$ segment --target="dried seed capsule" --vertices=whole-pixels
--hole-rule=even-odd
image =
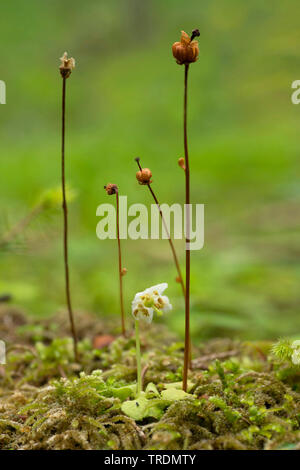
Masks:
[[[193,30],[191,38],[183,30],[181,33],[181,38],[180,42],[175,42],[172,47],[173,55],[179,65],[188,64],[195,62],[198,58],[199,53],[199,49],[198,42],[192,38],[200,35],[199,30]]]
[[[136,173],[136,177],[139,183],[139,184],[144,185],[150,184],[152,181],[151,182],[152,173],[150,169],[148,168],[144,168]]]
[[[75,60],[73,57],[69,58],[68,57],[67,53],[66,51],[60,59],[61,60],[61,64],[59,68],[61,75],[64,78],[68,78],[75,67]]]
[[[118,188],[117,185],[110,183],[105,186],[104,187],[104,188],[106,191],[108,195],[112,195],[117,193],[118,192]]]

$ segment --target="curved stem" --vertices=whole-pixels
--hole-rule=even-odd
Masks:
[[[117,190],[116,193],[116,202],[117,212],[116,216],[117,220],[117,232],[118,248],[118,252],[119,274],[119,280],[120,298],[121,320],[122,330],[122,334],[125,336],[126,333],[125,322],[124,303],[123,298],[123,287],[122,276],[123,278],[122,268],[121,247],[119,229],[119,195]]]
[[[187,391],[187,381],[190,353],[190,251],[187,245],[190,240],[190,213],[189,209],[190,199],[190,174],[188,148],[187,127],[187,102],[188,78],[189,64],[185,64],[184,83],[184,120],[183,124],[184,130],[184,142],[185,164],[185,193],[186,215],[186,276],[185,315],[185,338],[184,359],[183,382],[183,390]]]
[[[140,345],[139,326],[139,321],[135,319],[135,327],[136,347],[136,351],[137,371],[137,397],[139,396],[142,390],[142,379],[141,360],[141,352]]]
[[[184,299],[185,297],[185,288],[183,278],[180,267],[175,248],[171,237],[164,217],[161,209],[160,204],[152,188],[150,183],[147,184],[147,185],[150,192],[156,204],[159,211],[162,222],[168,238],[176,268],[178,274],[179,282],[181,285],[183,293]],[[140,170],[142,171],[142,168],[140,164],[139,159],[136,159],[138,165]]]
[[[69,317],[73,339],[73,343],[75,360],[78,361],[77,336],[75,325],[74,318],[71,301],[70,286],[69,274],[68,255],[68,214],[66,197],[65,178],[65,113],[66,91],[66,77],[62,77],[62,131],[61,162],[62,188],[62,195],[63,203],[62,201],[64,224],[64,235],[63,239],[64,251],[65,282],[67,304],[68,308]]]
[[[183,293],[184,299],[185,297],[185,288],[183,278],[180,267],[175,248],[171,237],[164,217],[159,203],[157,198],[150,184],[147,184],[148,187],[158,208],[165,230],[167,234],[168,239],[173,256],[178,275],[179,282],[181,285]]]

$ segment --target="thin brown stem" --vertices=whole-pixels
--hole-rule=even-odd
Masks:
[[[172,239],[169,233],[168,228],[158,201],[156,196],[150,184],[147,185],[153,198],[154,199],[157,206],[168,238],[170,246],[173,256],[176,267],[177,270],[179,283],[180,283],[182,288],[184,299],[185,297],[185,288],[183,278],[180,267],[179,263],[175,249]]]
[[[186,291],[183,278],[178,260],[174,245],[172,240],[168,231],[167,225],[164,218],[158,201],[153,191],[153,190],[149,183],[148,185],[147,185],[155,201],[160,213],[168,238],[169,242],[172,252],[178,275],[178,280],[181,285],[184,298],[185,300],[186,298]],[[188,367],[191,368],[192,354],[190,333],[189,336],[189,348],[188,352],[189,356],[188,363]]]
[[[65,283],[66,295],[71,330],[73,338],[74,356],[76,361],[78,361],[77,334],[75,326],[74,318],[71,301],[70,286],[69,274],[68,255],[68,213],[66,197],[65,176],[65,120],[66,86],[66,77],[62,77],[62,128],[61,165],[62,189],[62,206],[63,210],[64,230],[63,242],[64,250]]]
[[[123,273],[122,267],[121,248],[120,238],[119,227],[119,195],[117,190],[116,193],[116,202],[117,212],[116,216],[117,222],[117,230],[118,250],[119,272],[119,280],[120,298],[121,320],[122,329],[122,333],[125,337],[126,332],[125,321],[124,305],[123,296],[123,281],[122,283]]]
[[[185,64],[184,81],[184,120],[183,124],[184,130],[184,142],[185,164],[185,193],[186,215],[186,245],[190,242],[190,191],[190,174],[188,148],[187,127],[187,102],[188,78],[189,64]],[[183,390],[187,392],[187,383],[190,355],[190,251],[188,246],[186,246],[186,277],[185,314],[185,338],[184,359],[183,382]]]
[[[147,184],[147,185],[152,196],[156,204],[160,214],[161,219],[169,241],[170,246],[173,256],[176,267],[177,270],[179,283],[180,283],[182,288],[184,299],[185,297],[185,288],[183,278],[180,267],[178,259],[175,248],[166,223],[163,213],[161,209],[160,204],[152,188],[150,183]],[[142,170],[139,159],[136,159],[138,165],[140,170]]]

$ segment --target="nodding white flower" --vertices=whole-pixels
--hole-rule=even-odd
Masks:
[[[162,294],[169,285],[166,283],[162,283],[146,289],[145,291],[137,293],[132,303],[132,313],[133,317],[137,320],[144,320],[148,323],[152,322],[154,311],[159,315],[161,315],[171,310],[172,306],[169,301],[168,297],[163,295]]]
[[[292,359],[293,364],[298,365],[300,365],[300,340],[297,340],[293,342],[291,346],[293,350]]]

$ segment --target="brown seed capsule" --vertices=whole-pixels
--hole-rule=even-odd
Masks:
[[[136,173],[136,177],[140,185],[146,185],[152,183],[151,179],[152,175],[152,173],[150,169],[148,168],[144,168]]]
[[[182,157],[178,159],[178,164],[185,172],[186,168],[185,163],[185,159]]]
[[[122,268],[121,273],[122,276],[126,275],[127,271],[127,269],[126,268]]]
[[[66,51],[60,59],[61,60],[61,64],[59,68],[61,75],[64,78],[68,78],[75,67],[75,59],[73,58],[68,58],[67,52]]]
[[[200,35],[199,30],[193,30],[191,39],[185,31],[181,31],[181,38],[180,42],[175,42],[172,47],[173,55],[179,65],[188,64],[195,62],[198,58],[199,53],[199,49],[198,42],[192,38]]]
[[[118,188],[117,185],[110,183],[105,186],[104,187],[104,188],[106,191],[108,195],[112,195],[117,193],[118,192]]]

